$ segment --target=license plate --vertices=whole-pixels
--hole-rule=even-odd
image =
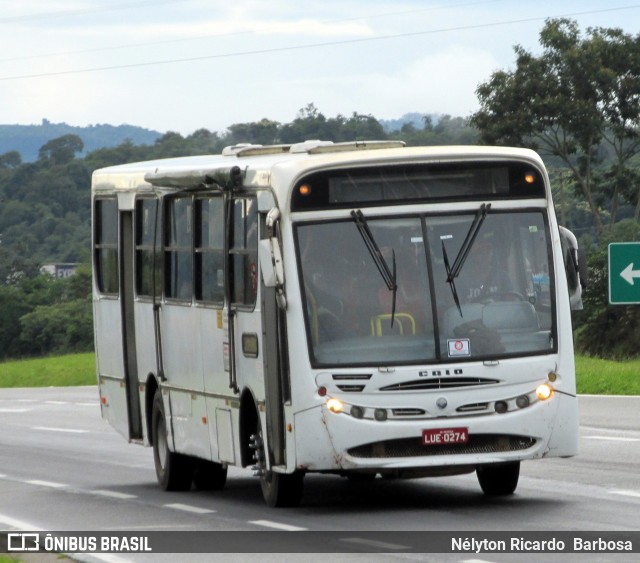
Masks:
[[[468,428],[464,427],[460,427],[456,428],[430,429],[422,431],[422,442],[423,446],[441,445],[450,444],[460,444],[467,443],[469,438]]]

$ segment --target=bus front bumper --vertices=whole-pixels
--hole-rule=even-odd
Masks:
[[[477,416],[458,416],[413,420],[388,419],[383,421],[357,418],[346,412],[333,413],[324,405],[295,414],[296,468],[308,471],[370,471],[392,472],[400,470],[438,468],[450,468],[450,472],[455,472],[455,468],[474,468],[480,464],[552,457],[568,457],[577,454],[578,428],[578,410],[576,397],[557,393],[550,399],[521,410]]]

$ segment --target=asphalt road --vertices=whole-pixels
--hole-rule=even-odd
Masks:
[[[479,531],[640,531],[640,397],[580,397],[581,421],[580,455],[570,459],[551,459],[523,463],[518,491],[510,498],[493,499],[483,496],[474,475],[406,481],[377,480],[371,483],[356,483],[334,476],[307,475],[302,506],[294,509],[270,509],[263,504],[257,479],[247,470],[230,469],[227,485],[223,492],[165,493],[156,484],[151,449],[127,443],[100,418],[97,387],[34,389],[0,389],[0,530],[35,530],[124,532],[134,530],[144,532],[181,531],[256,532],[265,530],[327,532],[361,532],[366,541],[374,541],[364,532],[459,530],[463,535]],[[339,560],[360,561],[533,561],[554,556],[434,554],[385,553],[377,557],[339,546],[335,550],[351,552]],[[90,555],[87,560],[117,561],[162,560],[158,555]],[[246,561],[249,555],[190,555],[189,560]],[[634,556],[591,554],[589,561],[635,561]],[[326,561],[327,555],[286,556],[286,560]],[[282,561],[283,556],[259,554],[260,561]],[[380,552],[394,551],[381,534]],[[585,555],[568,555],[562,560],[585,561]],[[332,534],[323,534],[322,541],[332,542]]]

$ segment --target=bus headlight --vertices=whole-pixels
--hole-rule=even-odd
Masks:
[[[332,412],[337,414],[338,413],[342,412],[344,406],[343,402],[338,399],[334,398],[329,398],[326,403],[328,409]]]
[[[545,383],[541,385],[536,388],[536,395],[539,400],[543,401],[549,399],[553,394],[553,388],[549,385]]]

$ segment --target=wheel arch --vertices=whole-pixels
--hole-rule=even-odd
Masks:
[[[253,464],[253,450],[249,447],[251,435],[257,431],[258,425],[258,407],[253,393],[246,387],[241,393],[240,402],[239,427],[241,466],[246,467]]]
[[[146,380],[145,389],[145,420],[147,436],[149,444],[153,446],[152,419],[153,403],[155,395],[159,387],[158,381],[154,374],[149,373]]]

